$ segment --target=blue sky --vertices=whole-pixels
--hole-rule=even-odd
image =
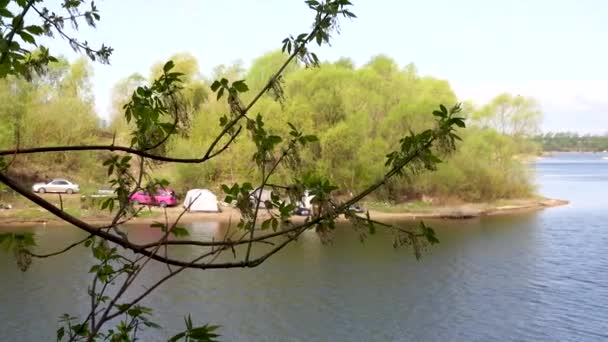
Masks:
[[[331,48],[316,49],[322,60],[334,60],[345,55],[361,66],[376,54],[386,54],[402,65],[412,62],[416,64],[420,73],[449,80],[461,100],[471,99],[478,103],[487,101],[500,92],[506,91],[538,99],[545,113],[543,130],[564,130],[599,133],[608,132],[608,22],[608,0],[429,0],[420,1],[390,0],[351,0],[358,18],[352,21],[342,20],[341,35],[335,36]],[[266,52],[280,47],[281,40],[289,34],[305,33],[312,21],[312,15],[302,0],[177,0],[171,1],[149,0],[97,0],[102,19],[97,29],[81,28],[79,35],[93,44],[106,43],[115,49],[110,66],[95,64],[93,81],[98,114],[104,118],[109,114],[110,90],[117,80],[136,72],[147,75],[150,66],[178,52],[189,52],[198,58],[203,73],[209,75],[214,66],[240,59],[246,63]],[[48,44],[55,53],[76,57],[65,41],[56,40]]]

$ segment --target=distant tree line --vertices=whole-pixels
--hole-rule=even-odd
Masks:
[[[599,135],[585,134],[584,135],[573,132],[551,132],[543,134],[537,135],[532,140],[541,145],[543,150],[549,152],[597,152],[608,151],[608,134]]]

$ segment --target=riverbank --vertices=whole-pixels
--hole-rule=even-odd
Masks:
[[[437,205],[415,202],[394,205],[378,203],[364,203],[363,208],[369,211],[371,218],[378,220],[447,219],[466,219],[485,216],[514,214],[544,209],[568,204],[568,201],[544,198],[540,197],[530,199],[504,200],[493,203],[464,203],[448,205]],[[41,208],[17,208],[8,210],[0,210],[0,226],[47,224],[61,224],[63,221]],[[240,218],[240,213],[236,209],[229,207],[222,207],[222,211],[218,213],[210,213],[188,212],[183,215],[180,222],[185,223],[190,223],[206,221],[229,222],[237,222]],[[67,212],[89,223],[103,225],[111,221],[111,215],[95,210],[83,210],[66,207]],[[150,224],[157,221],[165,221],[165,212],[159,208],[144,208],[138,217],[131,220],[131,224]],[[171,222],[175,221],[184,211],[180,206],[166,209],[166,218]],[[303,221],[305,217],[295,216],[293,221]],[[269,215],[262,212],[262,216]],[[342,216],[339,220],[343,220]]]

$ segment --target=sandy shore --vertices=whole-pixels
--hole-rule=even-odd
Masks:
[[[427,219],[466,219],[485,216],[514,214],[544,209],[568,204],[568,201],[544,198],[528,199],[506,201],[500,204],[471,203],[458,205],[430,207],[424,211],[390,212],[375,210],[369,210],[370,217],[377,220],[400,220]],[[23,217],[19,208],[9,210],[0,210],[0,226],[31,225],[43,223],[52,224],[61,224],[63,221],[41,210],[45,217],[33,218]],[[180,222],[189,223],[210,221],[221,222],[237,222],[240,218],[240,214],[235,208],[223,207],[221,213],[185,213],[182,217]],[[145,216],[135,218],[129,222],[135,224],[150,224],[156,221],[165,221],[165,213],[159,208],[145,209]],[[84,213],[80,218],[89,223],[103,225],[108,224],[112,218],[108,215],[92,214],[88,215]],[[167,217],[170,222],[176,220],[183,210],[180,206],[172,208],[167,208]],[[294,216],[293,221],[302,221],[306,218],[299,216]],[[268,215],[262,212],[262,216]],[[340,220],[345,220],[341,216]]]

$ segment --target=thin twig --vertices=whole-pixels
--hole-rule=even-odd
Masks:
[[[38,254],[30,252],[29,253],[31,256],[39,258],[46,258],[62,254],[79,245],[83,243],[89,239],[94,236],[91,234],[85,238],[81,240],[71,244],[63,249],[59,251],[51,253],[45,254]]]

